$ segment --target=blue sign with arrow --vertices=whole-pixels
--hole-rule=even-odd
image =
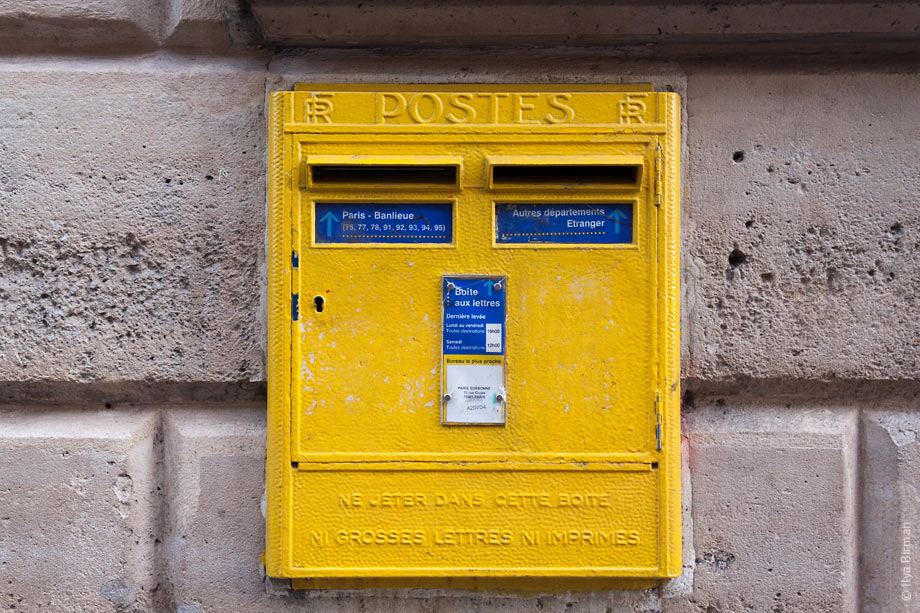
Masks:
[[[495,205],[496,233],[496,243],[505,243],[621,244],[633,242],[633,204],[606,204],[586,203],[564,204],[519,204],[499,203]]]
[[[314,243],[450,243],[453,239],[453,205],[449,203],[316,203],[314,210]]]

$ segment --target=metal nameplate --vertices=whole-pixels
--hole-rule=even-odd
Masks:
[[[314,211],[314,230],[315,242],[319,244],[340,243],[452,243],[453,223],[453,205],[449,203],[337,203],[316,203]]]
[[[576,244],[620,244],[633,242],[633,206],[629,204],[499,204],[495,206],[496,243],[553,243]]]

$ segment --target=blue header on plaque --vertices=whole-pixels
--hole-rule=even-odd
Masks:
[[[597,204],[593,203],[571,204],[516,204],[500,203],[495,205],[496,243],[552,243],[575,244],[616,244],[633,242],[633,204]]]
[[[443,354],[484,355],[504,355],[504,334],[506,306],[506,279],[502,277],[443,277],[442,282],[442,294],[444,307],[443,334]]]
[[[451,243],[453,234],[453,205],[449,203],[316,203],[314,210],[315,242],[319,244],[338,243]]]

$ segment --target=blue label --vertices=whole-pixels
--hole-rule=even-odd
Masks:
[[[633,239],[633,204],[518,204],[498,203],[495,207],[497,243],[527,243],[608,244],[631,243]]]
[[[504,355],[504,344],[506,301],[506,280],[502,277],[443,277],[442,290],[444,309],[443,334],[443,353],[457,355]]]
[[[453,205],[448,203],[316,203],[314,211],[315,243],[451,243],[453,234]]]

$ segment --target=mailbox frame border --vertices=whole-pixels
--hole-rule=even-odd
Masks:
[[[261,558],[268,576],[294,578],[296,587],[343,587],[341,583],[322,584],[323,579],[307,579],[312,575],[291,565],[291,514],[293,468],[290,461],[291,354],[292,266],[291,231],[291,194],[301,189],[299,172],[292,168],[294,134],[306,125],[293,123],[292,99],[296,92],[315,90],[373,92],[450,91],[523,92],[600,92],[650,94],[654,90],[648,85],[534,84],[454,84],[450,85],[352,84],[297,84],[292,91],[273,92],[269,97],[269,162],[267,226],[268,379],[266,493],[266,549]],[[679,576],[682,570],[681,547],[680,352],[679,227],[681,120],[678,94],[671,92],[655,92],[661,99],[660,121],[653,124],[620,124],[609,131],[627,134],[642,133],[658,138],[657,157],[654,172],[657,218],[657,273],[661,296],[657,313],[660,354],[659,393],[655,412],[661,423],[660,451],[662,484],[659,490],[659,567],[652,573],[598,573],[594,577],[639,577],[654,579]],[[370,583],[384,587],[406,587],[405,573],[376,573],[384,583]],[[429,133],[434,126],[387,125],[387,133]],[[445,580],[435,572],[408,580],[408,585],[426,587],[427,582]],[[594,125],[568,126],[562,131],[595,131]],[[511,576],[498,572],[487,575],[473,574],[464,576],[481,578]],[[513,131],[525,133],[540,131],[528,126],[515,126]],[[351,576],[344,585],[361,585],[361,579]],[[585,578],[584,569],[578,569],[575,579]],[[526,577],[513,585],[526,585]],[[360,126],[360,132],[367,132],[371,127]],[[348,124],[335,127],[347,131]],[[554,574],[555,579],[568,575]],[[444,586],[442,581],[431,586]]]

